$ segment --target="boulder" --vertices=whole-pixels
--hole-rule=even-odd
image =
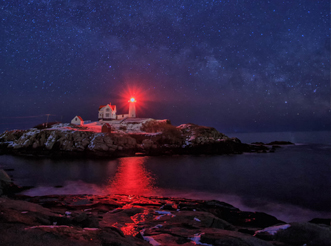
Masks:
[[[70,140],[66,140],[68,139],[64,140],[61,146],[60,147],[62,150],[67,151],[72,151],[74,149],[73,142]]]
[[[0,169],[0,197],[2,194],[6,194],[11,187],[12,186],[12,182],[11,179],[7,173],[2,169]]]
[[[329,218],[330,219],[319,218],[315,218],[309,221],[309,222],[314,224],[318,224],[322,225],[322,224],[326,225],[331,226],[331,219]]]
[[[233,230],[236,228],[230,224],[222,219],[218,218],[212,214],[207,212],[193,211],[181,211],[179,212],[175,212],[174,214],[175,216],[170,218],[166,217],[161,217],[159,220],[160,222],[167,221],[167,223],[181,224],[182,225],[189,228],[216,228],[228,230]]]
[[[216,246],[230,245],[237,246],[270,246],[274,245],[270,243],[254,237],[249,235],[234,231],[230,231],[218,229],[211,228],[209,229],[204,230],[204,233],[200,235],[196,235],[196,237],[201,237],[200,242]]]
[[[11,179],[7,173],[2,169],[0,169],[0,196],[3,195],[10,195],[10,196],[14,194],[30,188],[32,188],[27,186],[23,187],[20,187],[15,184],[11,181]]]
[[[6,231],[6,233],[1,233],[0,236],[1,245],[27,245],[42,246],[46,245],[57,246],[91,246],[110,245],[123,246],[146,245],[141,239],[138,243],[134,242],[140,239],[132,239],[124,238],[116,232],[112,230],[100,230],[96,228],[84,228],[62,225],[49,225],[29,226],[29,227],[19,224],[10,224],[6,223],[4,224],[0,224],[0,231]]]
[[[44,146],[47,140],[46,133],[46,131],[41,131],[40,135],[39,136],[39,140],[40,146]]]
[[[104,141],[108,147],[109,147],[113,146],[114,142],[112,138],[110,136],[106,135],[104,138]]]
[[[6,131],[0,135],[0,142],[9,142],[17,140],[27,131],[25,130],[14,130],[10,131]]]
[[[33,143],[35,142],[36,138],[40,131],[38,130],[32,129],[28,131],[27,131],[24,133],[22,135],[16,142],[13,146],[14,149],[26,148],[32,146]]]
[[[107,227],[112,226],[121,227],[125,226],[125,224],[129,223],[133,223],[133,221],[131,217],[139,213],[141,213],[145,210],[141,208],[130,208],[132,209],[118,210],[118,212],[108,213],[105,214],[100,222],[100,227]]]
[[[298,245],[321,246],[329,246],[331,241],[331,226],[318,225],[306,222],[297,222],[295,223],[290,223],[289,227],[283,230],[279,230],[275,235],[276,240],[287,244],[294,245]]]
[[[148,139],[144,139],[142,142],[142,147],[145,149],[149,149],[153,146],[154,142],[152,140]]]
[[[90,142],[88,146],[88,149],[92,151],[107,151],[108,149],[107,145],[106,144],[103,139],[103,134],[95,134],[91,141]]]
[[[87,214],[83,212],[75,216],[72,221],[76,224],[84,228],[84,227],[93,228],[97,228],[99,227],[99,223],[98,218],[92,215],[88,216]]]
[[[6,183],[10,183],[12,182],[10,176],[2,169],[0,169],[0,181],[2,181]]]
[[[40,147],[40,141],[37,139],[36,139],[32,146],[32,148],[34,148],[35,149]]]

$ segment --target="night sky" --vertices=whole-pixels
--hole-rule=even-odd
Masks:
[[[48,120],[68,122],[76,115],[82,116],[84,120],[96,121],[99,106],[110,102],[117,105],[118,113],[127,113],[129,96],[134,95],[137,101],[137,116],[171,120],[172,124],[193,123],[216,127],[220,132],[291,131],[302,130],[309,131],[330,129],[330,0],[302,0],[231,0],[141,1],[71,0],[61,1],[51,0],[27,1],[0,0],[0,130],[31,127],[46,120],[46,114],[51,114]]]

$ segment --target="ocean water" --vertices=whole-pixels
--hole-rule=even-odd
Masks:
[[[22,185],[34,186],[35,188],[25,191],[26,195],[69,194],[106,194],[151,195],[192,198],[197,199],[214,199],[227,202],[245,211],[258,211],[265,212],[287,222],[296,221],[307,221],[313,218],[331,218],[331,182],[330,178],[331,170],[331,146],[325,137],[330,132],[316,132],[314,133],[287,133],[259,134],[238,134],[234,135],[244,142],[283,140],[296,142],[296,145],[282,147],[274,153],[210,156],[181,156],[135,157],[121,158],[114,160],[67,160],[33,159],[17,157],[6,155],[0,156],[0,167],[15,169],[8,172],[17,184]]]

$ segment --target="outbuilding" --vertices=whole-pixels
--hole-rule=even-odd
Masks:
[[[103,133],[111,133],[111,125],[108,123],[104,123],[106,124],[103,124],[101,131]]]
[[[76,116],[72,119],[71,124],[78,125],[84,125],[84,121],[83,121],[82,117],[78,116]]]

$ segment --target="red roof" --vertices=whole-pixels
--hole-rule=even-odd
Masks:
[[[75,116],[78,118],[82,121],[83,121],[82,117],[80,116]]]
[[[107,105],[102,105],[100,106],[99,107],[99,112],[100,110],[101,109]]]
[[[108,104],[112,110],[113,111],[117,110],[116,109],[116,105],[112,105]],[[104,107],[108,106],[106,105],[103,105],[99,106],[99,111]]]

